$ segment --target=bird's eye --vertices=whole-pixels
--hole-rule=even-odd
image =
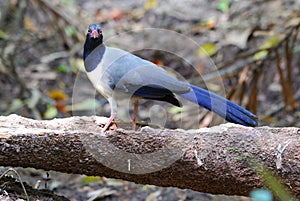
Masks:
[[[88,29],[88,33],[91,33],[91,31],[92,30]]]

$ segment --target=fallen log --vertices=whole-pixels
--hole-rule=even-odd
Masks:
[[[210,128],[205,128],[194,130],[184,130],[154,129],[147,126],[139,131],[134,131],[119,129],[101,134],[101,128],[95,124],[95,117],[74,117],[41,121],[25,118],[15,115],[9,116],[0,116],[0,166],[29,167],[47,170],[53,170],[63,172],[117,178],[143,184],[148,184],[186,188],[208,193],[234,195],[249,195],[250,191],[256,188],[269,187],[268,180],[269,174],[264,174],[265,170],[272,173],[294,196],[300,198],[300,128],[277,128],[263,127],[251,128],[228,123]]]

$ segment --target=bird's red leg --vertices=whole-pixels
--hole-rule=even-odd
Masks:
[[[133,122],[133,130],[136,130],[136,125],[138,113],[138,101],[136,98],[136,101],[135,99],[133,103],[134,107]]]
[[[102,132],[105,132],[109,127],[112,122],[116,116],[116,114],[111,114],[110,118],[109,118],[108,122],[107,122],[102,130]]]

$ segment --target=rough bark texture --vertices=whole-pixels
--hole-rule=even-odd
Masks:
[[[94,117],[76,117],[46,121],[33,120],[13,115],[6,117],[0,117],[0,166],[31,167],[72,173],[103,176],[113,178],[118,178],[143,184],[150,184],[162,186],[170,186],[193,189],[197,191],[220,194],[248,195],[252,189],[264,187],[264,182],[267,176],[263,173],[266,167],[284,183],[290,191],[299,198],[300,194],[300,128],[274,128],[264,127],[250,128],[232,124],[226,124],[214,127],[188,131],[180,130],[157,129],[145,128],[140,131],[127,131],[120,129],[111,132],[101,133],[100,127],[96,125]]]

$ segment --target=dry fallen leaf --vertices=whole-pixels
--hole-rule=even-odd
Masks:
[[[64,92],[61,90],[60,90],[55,89],[51,90],[48,96],[52,99],[59,101],[67,100],[68,99],[68,95]]]
[[[88,201],[92,201],[97,200],[103,198],[107,196],[109,196],[116,193],[116,191],[114,190],[109,189],[111,188],[101,188],[103,189],[96,190],[88,193],[88,197],[89,197]]]
[[[25,29],[26,29],[33,32],[37,32],[39,30],[37,26],[33,23],[30,17],[26,16],[24,18],[24,25]]]
[[[230,44],[235,45],[240,48],[242,49],[246,48],[249,36],[250,36],[253,31],[253,29],[252,28],[249,28],[241,30],[236,30],[230,31],[227,33],[225,38],[224,41],[225,44]]]
[[[57,102],[56,102],[55,106],[57,110],[63,112],[67,112],[67,106],[59,101]]]
[[[144,5],[144,9],[146,10],[150,10],[157,7],[158,5],[157,1],[155,0],[148,0]]]
[[[124,14],[124,13],[120,8],[116,8],[114,9],[109,13],[109,17],[112,19],[117,20],[121,20],[123,18]]]
[[[158,66],[164,66],[163,62],[160,60],[155,58],[150,61]]]

